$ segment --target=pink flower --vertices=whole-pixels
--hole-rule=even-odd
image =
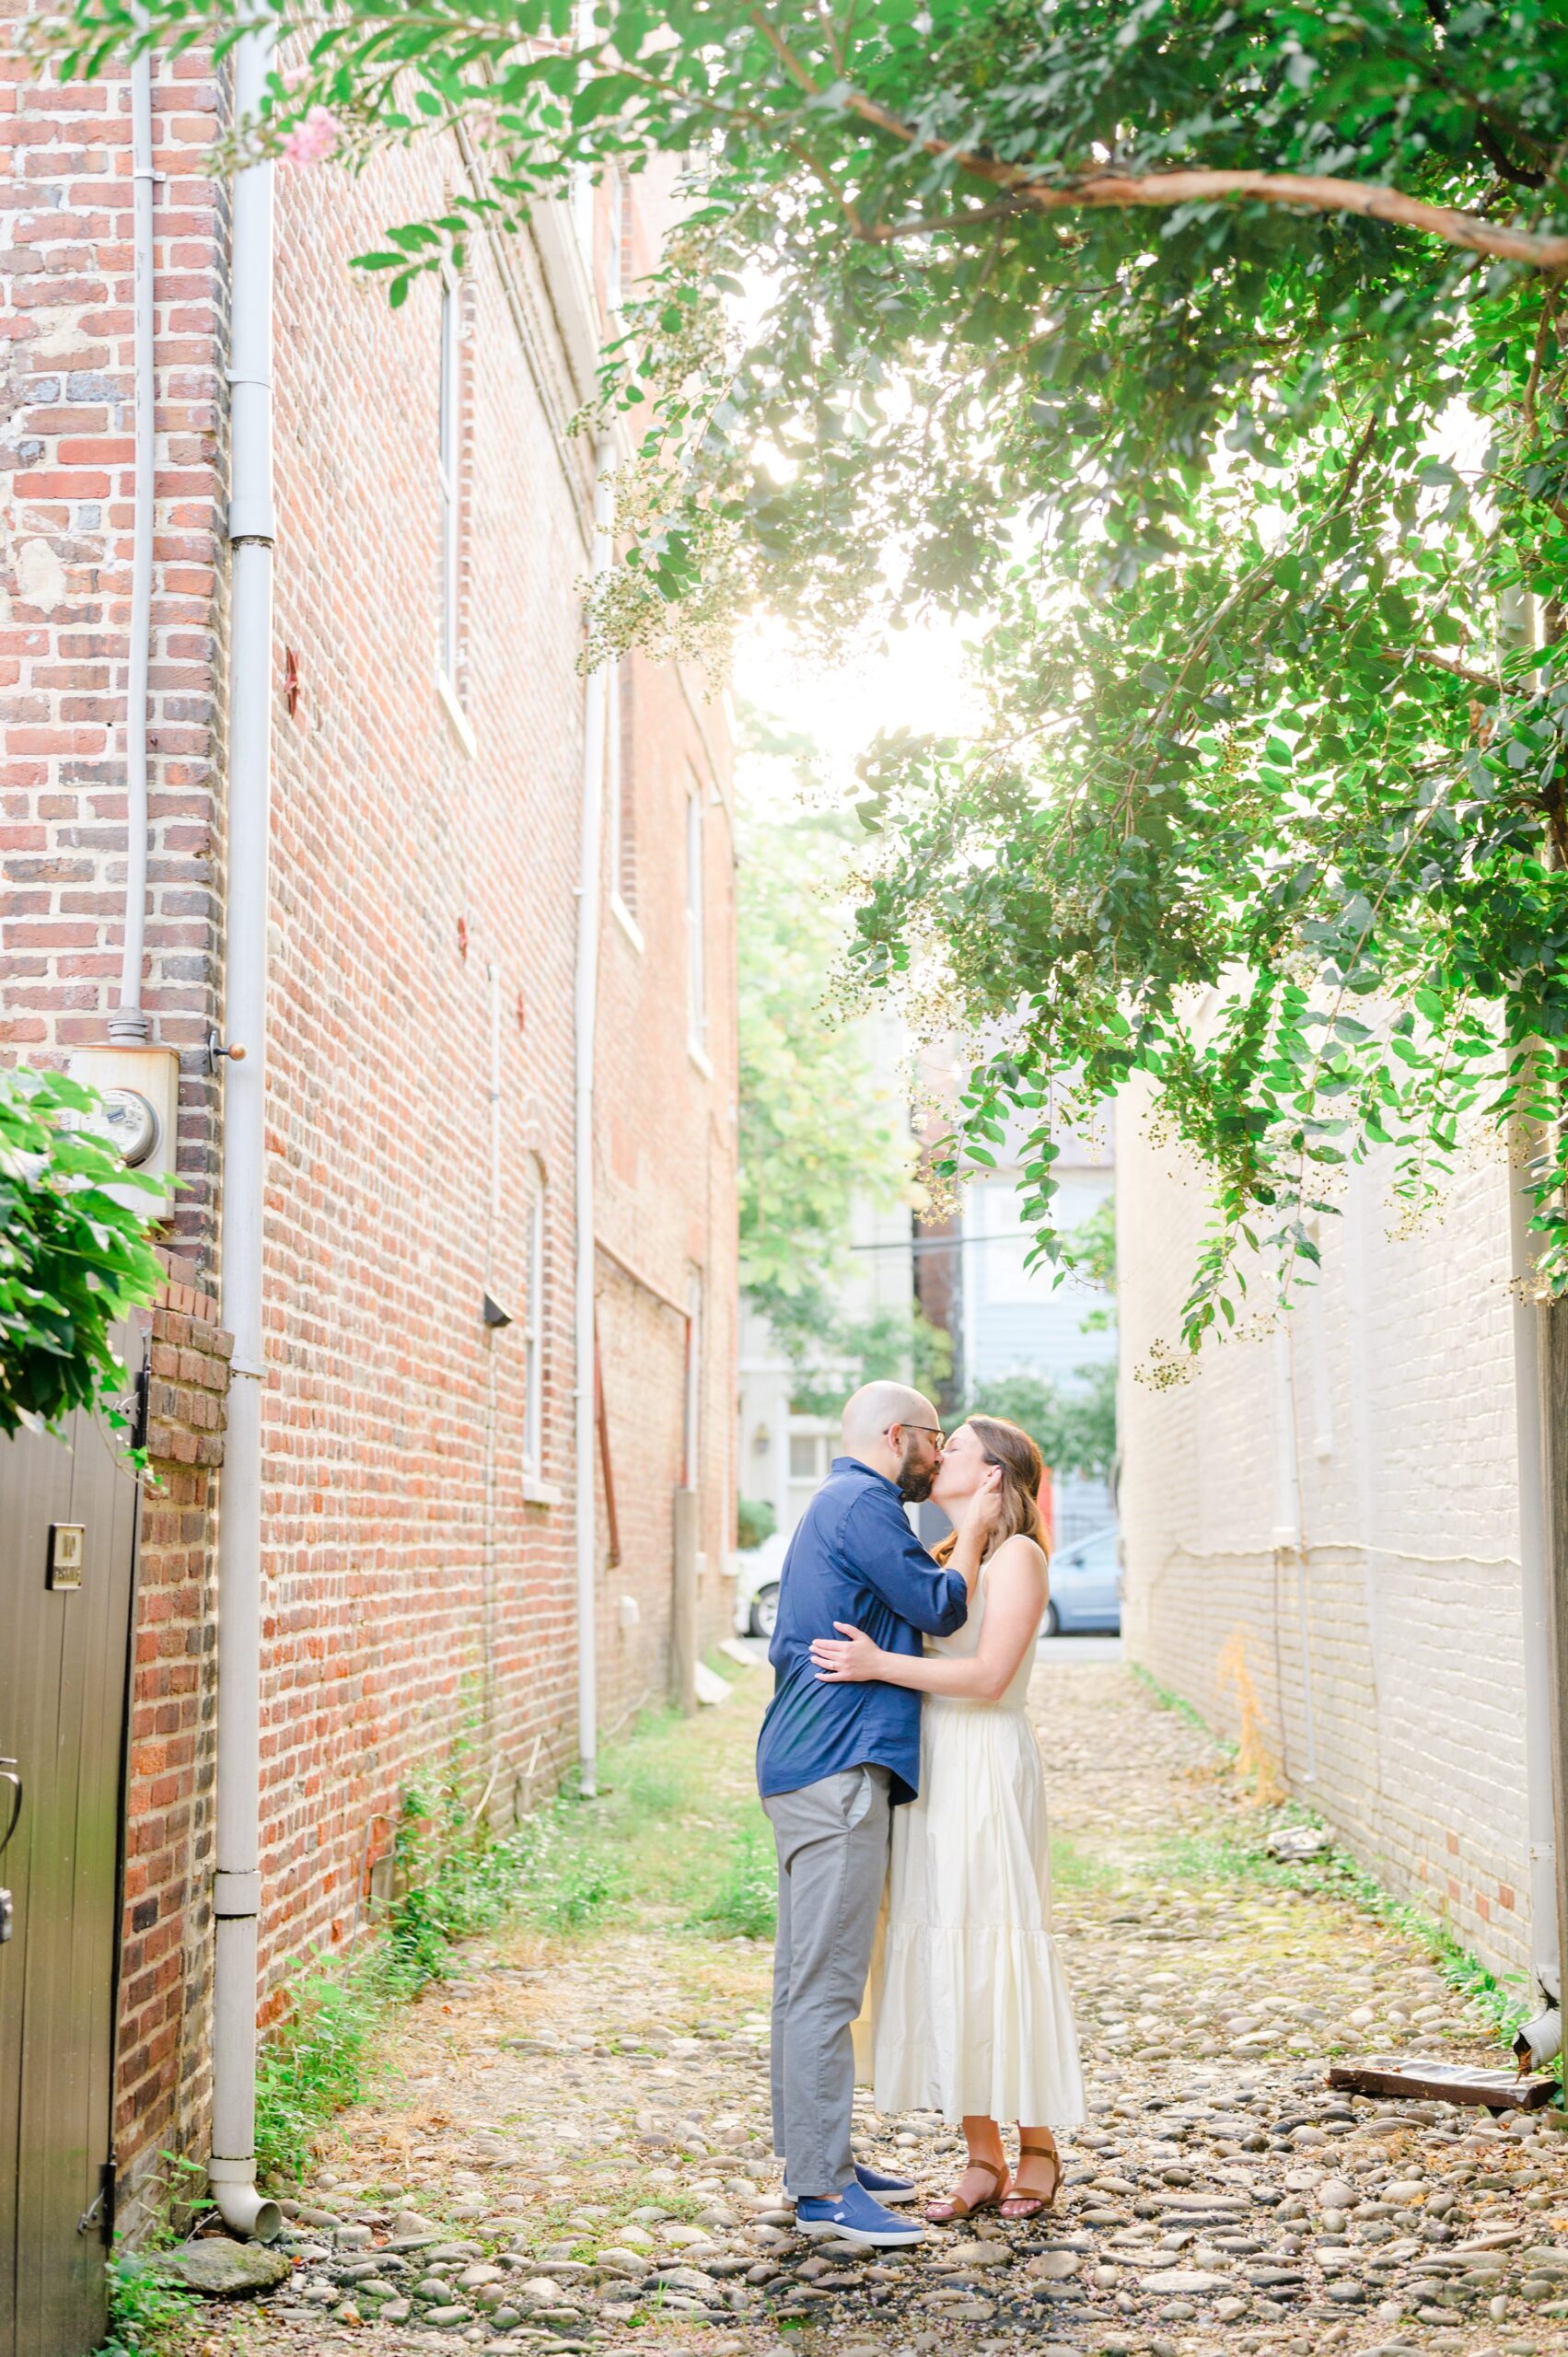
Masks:
[[[309,110],[303,121],[286,134],[281,145],[281,154],[286,161],[298,165],[314,164],[331,156],[338,142],[339,127],[332,113],[317,104]]]

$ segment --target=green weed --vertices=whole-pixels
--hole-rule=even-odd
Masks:
[[[1204,1736],[1214,1747],[1228,1759],[1235,1759],[1237,1747],[1233,1739],[1216,1734],[1194,1705],[1184,1697],[1165,1685],[1141,1665],[1132,1662],[1128,1666],[1132,1677],[1158,1708],[1174,1713]]]
[[[368,1958],[358,1968],[338,1976],[323,1970],[308,1976],[299,1987],[290,2015],[262,2045],[258,2059],[256,2097],[256,2158],[262,2182],[296,2179],[307,2168],[318,2130],[336,2112],[359,2100],[366,2090],[386,1993],[379,1958]]]
[[[773,1845],[759,1823],[742,1822],[732,1850],[708,1901],[688,1919],[691,1928],[707,1928],[722,1936],[764,1939],[772,1937],[776,1923],[776,1867]]]
[[[1051,1839],[1051,1870],[1053,1887],[1063,1890],[1102,1888],[1120,1884],[1123,1878],[1122,1870],[1082,1850],[1067,1837],[1056,1833]]]
[[[1164,1836],[1146,1858],[1145,1870],[1159,1880],[1178,1884],[1248,1880],[1294,1886],[1295,1873],[1272,1861],[1262,1848],[1241,1842],[1223,1832],[1203,1834],[1183,1832]]]
[[[160,2280],[143,2258],[118,2254],[108,2262],[109,2331],[98,2357],[171,2357],[185,2344],[197,2305],[191,2296]]]

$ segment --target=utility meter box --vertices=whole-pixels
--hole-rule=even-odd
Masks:
[[[72,1051],[67,1067],[70,1076],[100,1092],[104,1109],[91,1126],[119,1151],[127,1167],[149,1177],[173,1178],[176,1164],[178,1119],[179,1054],[174,1049],[150,1045],[99,1045]],[[157,1216],[167,1217],[173,1205],[167,1200],[160,1213],[152,1195],[139,1188],[126,1190],[123,1200]]]

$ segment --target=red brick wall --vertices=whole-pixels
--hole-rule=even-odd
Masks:
[[[210,1483],[220,1461],[231,1339],[217,1327],[217,1304],[196,1285],[194,1265],[166,1253],[167,1283],[151,1314],[147,1442],[150,1462],[141,1506],[128,1770],[128,1807],[115,2133],[132,2214],[161,2180],[160,2154],[200,2145],[211,2088],[204,2031],[211,1975],[210,1914],[215,1718],[215,1605]]]
[[[667,1304],[688,1304],[699,1278],[702,1300],[696,1471],[700,1489],[701,1612],[709,1632],[727,1626],[733,1593],[725,1573],[733,1551],[736,1326],[737,1049],[734,1026],[733,819],[726,714],[698,679],[635,658],[630,669],[624,796],[633,844],[638,907],[634,928],[610,912],[601,958],[598,1086],[603,1111],[598,1167],[598,1232],[626,1266],[600,1258],[598,1310],[607,1362],[607,1409],[621,1497],[640,1475],[644,1494],[621,1513],[628,1557],[642,1580],[611,1581],[601,1608],[601,1658],[617,1663],[620,1708],[631,1704],[639,1680],[656,1682],[649,1644],[668,1643],[668,1600],[658,1584],[668,1577],[670,1493],[683,1476],[685,1325]],[[703,801],[705,1030],[701,1056],[692,1055],[688,1026],[687,804],[693,792]],[[613,1618],[621,1593],[636,1597],[642,1617],[635,1631],[621,1631]]]
[[[0,561],[0,713],[5,731],[0,782],[1,1040],[13,1054],[48,1062],[102,1033],[103,1010],[116,999],[123,929],[124,710],[132,519],[131,195],[128,87],[122,81],[41,85],[19,59],[0,55],[0,203],[6,209],[0,368],[10,430],[0,451],[9,510]],[[145,999],[164,1043],[193,1051],[213,1019],[219,911],[215,887],[212,790],[222,278],[215,247],[220,188],[203,169],[217,118],[219,87],[198,58],[162,64],[155,93],[157,325],[157,568],[150,685],[152,840]],[[186,1181],[173,1223],[183,1249],[210,1243],[215,1108],[213,1085],[187,1052],[180,1095],[180,1168]]]
[[[443,208],[458,155],[430,146],[352,181],[329,170],[277,173],[275,747],[271,907],[263,1635],[263,2012],[302,1955],[351,1944],[407,1780],[462,1740],[496,1812],[538,1795],[575,1751],[572,1009],[585,688],[578,671],[591,454],[562,429],[581,399],[532,241],[475,254],[464,290],[463,728],[437,694],[437,287],[425,283],[400,313],[346,265],[390,220]],[[4,791],[3,1014],[9,1051],[50,1062],[101,1030],[117,982],[124,847],[123,701],[129,575],[129,153],[124,85],[33,92],[5,119],[27,171],[8,191],[23,261],[9,352],[24,404],[15,461]],[[703,1283],[700,1478],[706,1632],[726,1625],[734,1308],[734,1061],[727,733],[694,683],[638,666],[629,719],[629,821],[637,830],[639,951],[607,912],[600,964],[598,1184],[601,1256],[598,1302],[624,1562],[600,1577],[601,1720],[611,1726],[668,1679],[673,1494],[684,1466],[686,1301]],[[154,674],[154,895],[146,986],[159,1037],[182,1046],[180,1284],[215,1289],[222,1254],[216,1189],[220,1093],[195,1050],[220,1012],[225,606],[222,192],[195,171],[222,96],[196,60],[158,67],[158,533]],[[203,2103],[211,1723],[210,1388],[175,1365],[180,1440],[145,1541],[121,2115],[128,2142],[196,2137]],[[536,1168],[546,1179],[542,1481],[526,1482],[522,1457],[527,1194]],[[708,1065],[687,1052],[685,807],[694,781],[704,798]],[[490,969],[501,1004],[499,1213],[490,1204]],[[485,1289],[515,1315],[504,1329],[482,1325]],[[66,210],[36,202],[41,180],[67,192]]]

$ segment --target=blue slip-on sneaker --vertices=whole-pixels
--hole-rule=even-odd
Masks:
[[[854,2165],[855,2177],[861,2188],[884,2205],[890,2206],[906,2203],[914,2198],[917,2189],[912,2182],[884,2174],[857,2162]],[[785,2203],[793,2204],[796,2199],[785,2181],[782,2193]]]
[[[855,2175],[860,2187],[883,2205],[889,2206],[905,2203],[913,2199],[917,2189],[913,2182],[882,2173],[858,2162],[855,2165]]]
[[[924,2228],[915,2222],[895,2216],[855,2181],[836,2198],[801,2199],[796,2205],[796,2230],[804,2235],[842,2241],[864,2247],[885,2248],[912,2246],[925,2239]]]

